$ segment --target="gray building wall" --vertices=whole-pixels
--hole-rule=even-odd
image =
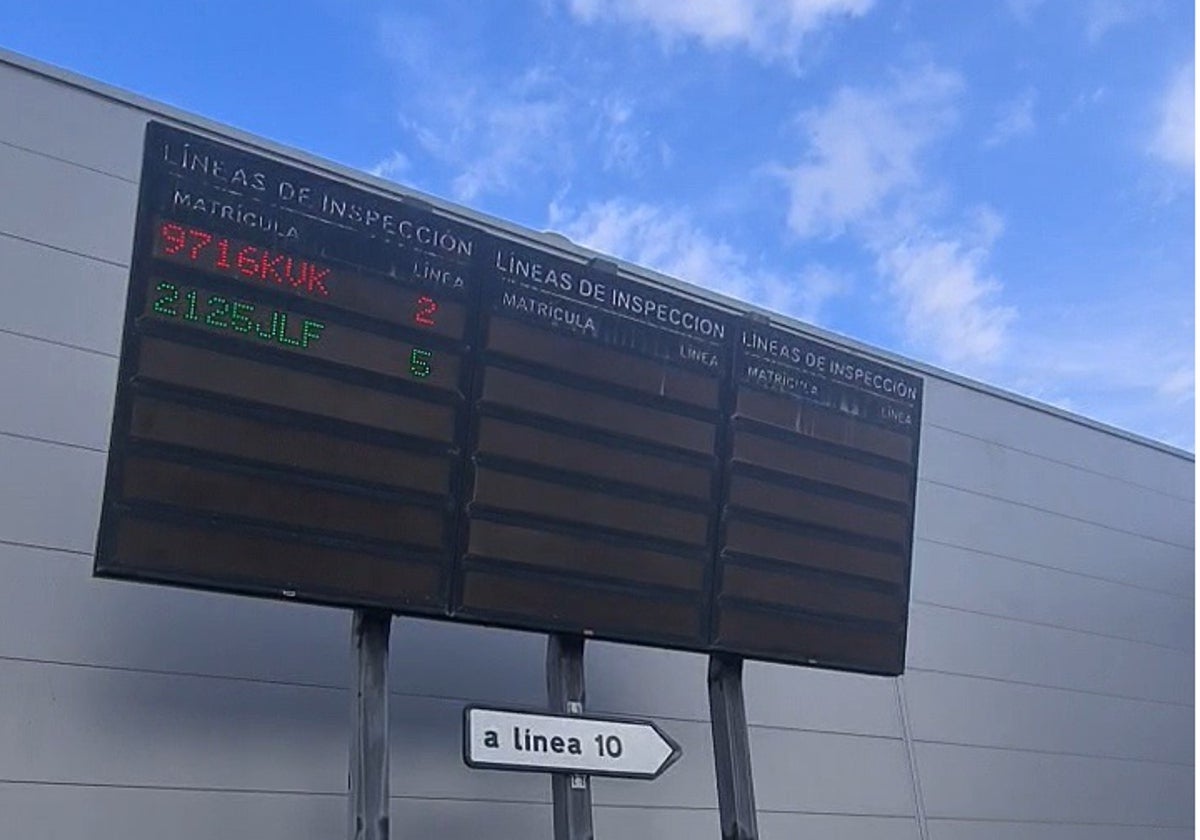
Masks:
[[[145,123],[154,106],[0,53],[0,585],[0,836],[34,838],[330,838],[345,834],[349,707],[349,613],[337,610],[91,578]],[[854,840],[1179,840],[1193,835],[1193,686],[1194,460],[1188,456],[928,371],[921,453],[907,674],[895,680],[748,662],[745,682],[763,838],[833,837]],[[467,769],[460,759],[460,711],[467,701],[538,705],[544,702],[544,636],[397,618],[391,640],[393,837],[550,837],[548,777]],[[591,711],[653,716],[684,748],[684,758],[656,783],[595,780],[596,826],[600,838],[693,838],[719,835],[702,656],[592,642],[587,653]]]

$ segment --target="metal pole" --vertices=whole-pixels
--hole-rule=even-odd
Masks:
[[[547,646],[547,687],[551,712],[579,715],[584,713],[585,689],[583,658],[584,640],[582,636],[550,634]],[[552,776],[552,791],[555,840],[594,840],[590,783],[588,776],[555,772]]]
[[[708,683],[722,840],[758,840],[758,833],[749,740],[742,681],[743,661],[741,657],[714,653],[709,660]]]
[[[357,610],[353,614],[352,643],[356,660],[356,680],[352,706],[349,791],[350,797],[350,840],[388,840],[390,831],[389,820],[388,690],[387,681],[389,640],[391,614],[379,611]]]

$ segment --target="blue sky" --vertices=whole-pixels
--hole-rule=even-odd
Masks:
[[[1185,448],[1194,449],[1194,7],[1186,0],[567,0],[238,3],[0,1],[0,45],[535,229],[556,229],[579,243],[805,320],[822,327]]]

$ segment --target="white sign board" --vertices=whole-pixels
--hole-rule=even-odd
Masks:
[[[471,706],[464,711],[464,761],[473,768],[561,772],[585,775],[602,775],[648,779],[654,779],[681,755],[680,747],[651,721],[615,718],[572,716]]]

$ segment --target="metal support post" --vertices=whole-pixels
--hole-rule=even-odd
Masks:
[[[708,682],[721,832],[722,840],[758,840],[758,833],[749,740],[742,681],[743,661],[741,657],[723,654],[712,654],[709,659]]]
[[[389,840],[389,798],[388,655],[391,614],[379,611],[357,610],[353,614],[352,644],[356,660],[356,677],[352,707],[349,789],[350,797],[350,825],[349,836],[351,840]]]
[[[550,711],[561,714],[582,715],[584,711],[585,687],[583,657],[585,640],[582,636],[550,634],[547,646],[547,683]],[[552,778],[554,840],[594,840],[590,781],[587,776],[567,773],[553,773]]]

